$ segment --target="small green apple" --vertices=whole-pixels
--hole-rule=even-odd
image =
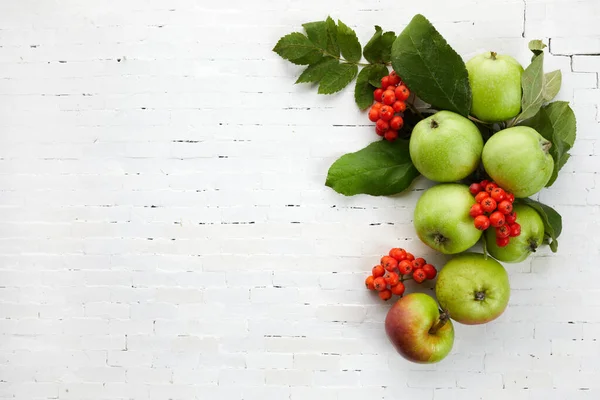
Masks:
[[[494,320],[502,314],[508,303],[510,295],[510,289],[507,272],[499,262],[490,257],[486,259],[484,255],[475,253],[463,253],[450,260],[441,270],[438,276],[435,288],[437,298],[443,310],[447,310],[451,318],[458,322],[471,325],[484,323]]]
[[[458,114],[448,111],[441,111],[419,122],[414,128],[411,135],[409,147],[411,159],[417,170],[428,179],[439,182],[451,182],[463,179],[475,171],[479,163],[483,146],[483,140],[480,132],[476,125],[468,119]]]
[[[488,229],[485,234],[488,252],[495,258],[501,261],[508,262],[520,262],[524,260],[542,244],[544,237],[544,225],[542,219],[536,210],[529,206],[522,204],[515,204],[513,210],[517,215],[517,222],[521,227],[521,234],[516,237],[511,237],[508,245],[504,247],[497,246],[495,229]]]
[[[440,313],[438,306],[434,299],[427,294],[419,293],[411,293],[403,297],[392,306],[387,315],[385,322],[386,333],[397,351],[408,360],[418,363],[432,363],[439,362],[448,355],[452,348],[454,340],[454,329],[452,323],[445,313]]]
[[[446,183],[435,186],[425,191],[417,202],[414,214],[414,226],[419,237],[428,246],[445,254],[455,254],[466,250],[475,245],[482,235],[481,231],[475,228],[472,218],[469,214],[470,209],[476,202],[466,185]]]
[[[552,144],[538,133],[535,129],[524,126],[518,126],[499,131],[490,138],[485,145],[482,154],[482,160],[485,170],[498,185],[507,191],[512,193],[519,198],[528,197],[540,191],[550,179],[554,168],[554,162],[548,151]]]
[[[471,113],[479,119],[484,121],[495,122],[505,121],[514,117],[520,112],[522,95],[521,78],[524,69],[514,58],[504,55],[499,55],[494,52],[487,52],[474,57],[466,63],[472,94],[472,104]]]

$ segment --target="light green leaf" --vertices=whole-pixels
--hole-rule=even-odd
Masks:
[[[355,89],[355,102],[361,110],[368,108],[374,102],[373,93],[375,87],[371,82],[375,81],[379,82],[382,77],[388,74],[388,70],[384,65],[378,64],[371,64],[361,70],[357,78]]]
[[[330,57],[326,57],[320,61],[307,67],[302,73],[295,83],[305,83],[318,82],[332,69],[339,64],[338,60]]]
[[[327,33],[328,39],[327,46],[327,50],[329,54],[335,57],[339,57],[340,53],[338,42],[338,38],[337,27],[334,20],[328,16],[326,21],[327,25]]]
[[[356,34],[353,30],[342,22],[343,21],[338,20],[338,26],[337,30],[338,34],[338,42],[341,52],[341,53],[346,60],[353,63],[359,62],[361,58],[361,46]]]
[[[573,147],[576,137],[576,117],[568,102],[562,101],[557,101],[549,104],[545,107],[546,111],[555,131],[554,138],[561,141],[570,147]]]
[[[521,83],[523,91],[522,102],[522,111],[517,117],[517,121],[523,121],[532,117],[538,112],[544,101],[543,91],[544,83],[543,62],[544,56],[543,53],[537,56],[525,70],[522,75]]]
[[[380,26],[375,26],[376,32],[365,46],[363,52],[365,59],[372,63],[387,63],[391,61],[391,49],[396,36],[394,32],[384,32]]]
[[[557,238],[561,235],[562,230],[562,216],[551,207],[529,198],[522,198],[524,199],[519,199],[519,201],[535,209],[543,220],[545,233],[546,238],[550,245],[551,250],[556,253],[558,246]]]
[[[551,101],[558,93],[560,90],[562,79],[562,75],[560,70],[555,70],[544,75],[544,79],[543,96],[545,102]]]
[[[397,194],[408,188],[413,181],[419,174],[411,161],[409,153],[409,142],[405,140],[397,140],[393,142],[382,140],[373,143],[358,152],[346,154],[337,160],[329,169],[326,184],[337,192],[348,196],[362,193],[376,196]]]
[[[411,21],[394,42],[392,48],[392,65],[394,69],[410,89],[421,99],[439,109],[453,111],[464,116],[468,116],[471,106],[471,92],[466,67],[460,56],[451,47],[441,35],[425,17],[418,13]]]
[[[275,52],[283,58],[297,64],[303,65],[304,64],[310,64],[317,61],[321,58],[321,53],[311,41],[304,35],[298,32],[293,32],[281,38],[276,45],[273,50]]]
[[[345,64],[339,64],[328,70],[328,71],[321,80],[318,90],[318,94],[331,94],[340,91],[345,87],[355,78],[358,71],[357,65],[344,63]]]
[[[528,45],[529,49],[534,53],[533,57],[537,56],[543,52],[543,49],[547,47],[541,40],[531,40]]]

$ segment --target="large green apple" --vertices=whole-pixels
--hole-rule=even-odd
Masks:
[[[428,179],[439,182],[451,182],[463,179],[475,171],[479,163],[483,146],[483,140],[480,132],[476,125],[468,119],[458,114],[448,111],[441,111],[419,122],[414,128],[411,135],[409,147],[411,159],[418,171]]]
[[[541,245],[544,238],[544,225],[540,216],[536,210],[526,205],[520,204],[516,204],[513,209],[517,215],[517,222],[521,227],[521,234],[516,237],[511,237],[508,245],[504,247],[497,246],[495,229],[490,229],[486,230],[487,251],[495,258],[501,261],[508,262],[520,262],[524,260]]]
[[[447,310],[451,318],[460,323],[472,325],[485,323],[493,320],[502,314],[508,303],[510,295],[510,289],[507,272],[499,262],[490,257],[486,259],[483,254],[471,253],[463,253],[450,260],[441,270],[438,276],[435,288],[437,298],[443,310]]]
[[[499,55],[493,52],[487,52],[472,58],[466,63],[472,94],[472,104],[471,113],[479,119],[491,122],[505,121],[514,117],[520,112],[522,95],[521,80],[523,68],[514,58],[504,55]]]
[[[500,131],[493,135],[485,144],[482,154],[482,160],[485,170],[498,185],[518,197],[528,197],[538,192],[544,187],[551,177],[554,167],[553,159],[549,152],[551,142],[542,137],[535,129],[524,126],[517,126]]]
[[[397,351],[408,360],[418,363],[433,363],[441,361],[451,351],[454,340],[454,329],[452,323],[445,313],[440,313],[438,306],[434,299],[427,294],[419,293],[411,293],[403,297],[392,306],[387,315],[385,322],[386,333]]]
[[[475,228],[472,217],[468,214],[475,201],[467,186],[460,184],[440,184],[425,191],[417,202],[414,214],[414,224],[418,237],[428,246],[445,254],[453,254],[465,251],[477,243],[483,233]]]

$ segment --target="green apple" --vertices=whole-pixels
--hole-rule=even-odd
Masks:
[[[487,52],[472,58],[466,63],[472,94],[472,104],[471,113],[479,119],[484,121],[495,122],[504,121],[514,117],[520,112],[522,95],[521,78],[524,69],[514,58],[504,55],[499,55],[494,52]]]
[[[510,295],[510,289],[507,272],[499,262],[490,257],[486,259],[484,255],[475,253],[463,253],[450,260],[441,270],[438,276],[435,288],[437,298],[443,310],[447,311],[452,319],[458,322],[471,325],[486,323],[495,319],[501,315],[507,306]]]
[[[438,306],[434,299],[427,294],[419,293],[411,293],[403,297],[393,305],[386,316],[385,327],[388,337],[398,352],[408,360],[418,363],[433,363],[441,361],[451,351],[454,340],[454,328],[446,313],[440,313]]]
[[[483,140],[480,132],[476,125],[468,119],[458,114],[448,111],[441,111],[419,122],[414,128],[411,135],[409,146],[411,160],[418,171],[428,179],[439,182],[451,182],[463,179],[475,171],[479,163],[483,146]]]
[[[520,198],[530,196],[540,191],[550,179],[554,168],[554,163],[552,157],[549,153],[551,142],[542,137],[535,129],[524,126],[517,126],[500,131],[493,135],[485,144],[482,154],[482,160],[484,168],[491,178],[502,188]]]
[[[488,252],[495,258],[501,261],[508,262],[520,262],[524,260],[541,245],[544,238],[544,224],[541,217],[535,209],[526,205],[520,204],[516,204],[513,209],[517,215],[517,222],[521,227],[521,234],[516,237],[511,237],[508,245],[504,247],[497,246],[495,229],[489,229],[485,232]]]
[[[423,242],[432,248],[445,254],[455,254],[466,250],[475,245],[482,235],[481,231],[475,228],[472,217],[468,214],[471,207],[476,201],[466,185],[448,183],[435,186],[425,191],[418,200],[415,209],[413,223],[418,236]]]

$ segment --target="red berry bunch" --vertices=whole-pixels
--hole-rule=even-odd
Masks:
[[[521,232],[521,226],[516,222],[517,214],[513,210],[514,195],[505,191],[495,183],[484,180],[479,183],[474,183],[470,185],[469,190],[475,197],[477,203],[472,206],[470,210],[470,214],[474,219],[474,224],[477,229],[481,230],[485,230],[492,226],[496,231],[496,242],[499,247],[503,247],[508,245],[511,237],[519,236]]]
[[[406,109],[406,101],[410,95],[410,91],[402,82],[400,77],[393,70],[389,75],[381,78],[381,88],[377,88],[374,92],[374,97],[375,103],[371,108],[369,112],[369,119],[376,124],[376,133],[389,141],[394,141],[398,136],[398,131],[404,126],[403,113]]]
[[[414,255],[401,248],[392,248],[388,255],[382,257],[379,264],[372,268],[372,275],[366,278],[365,285],[370,290],[375,290],[379,292],[379,297],[383,300],[389,300],[393,294],[400,296],[404,295],[405,289],[404,281],[412,279],[417,283],[421,283],[427,280],[434,279],[437,274],[436,268],[432,265],[426,263],[425,259],[421,258],[415,258]]]

